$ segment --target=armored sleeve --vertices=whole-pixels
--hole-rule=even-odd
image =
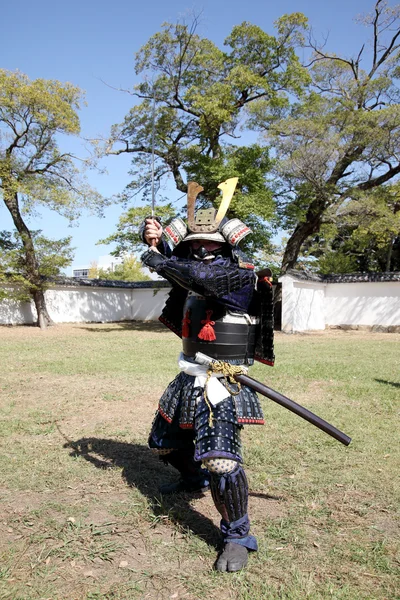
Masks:
[[[187,289],[205,296],[211,296],[219,299],[244,288],[255,284],[255,273],[251,270],[241,268],[229,259],[220,258],[208,264],[187,259],[167,259],[151,251],[142,256],[142,261],[167,279]],[[149,254],[154,256],[147,256]]]

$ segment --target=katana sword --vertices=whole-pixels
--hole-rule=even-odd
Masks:
[[[153,91],[152,119],[152,134],[151,141],[152,145],[151,164],[151,218],[154,222],[155,218],[155,115],[156,99],[154,89]],[[156,247],[157,245],[156,239],[151,239],[151,246]]]
[[[233,378],[238,382],[249,387],[306,420],[343,444],[347,446],[351,443],[351,438],[341,431],[329,423],[306,408],[262,383],[245,374],[232,374]],[[198,364],[202,364],[208,366],[212,369],[213,363],[218,361],[198,351],[195,356],[195,360]]]
[[[154,89],[153,91],[153,95],[152,118],[152,167],[151,172],[152,176],[151,183],[152,207],[152,211],[151,215],[154,219],[155,211],[155,115],[156,99]]]

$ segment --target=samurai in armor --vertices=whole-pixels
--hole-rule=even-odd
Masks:
[[[253,264],[245,258],[237,245],[252,231],[238,219],[226,220],[225,215],[237,183],[237,177],[220,184],[223,194],[220,208],[194,212],[196,197],[203,188],[194,182],[188,183],[188,226],[179,217],[164,228],[154,219],[147,219],[142,228],[142,238],[149,246],[141,261],[170,282],[173,286],[159,320],[182,339],[182,352],[178,361],[180,372],[163,393],[149,438],[149,446],[159,453],[161,459],[175,467],[180,473],[180,481],[160,488],[161,493],[188,492],[210,489],[216,508],[221,516],[221,529],[224,545],[216,564],[218,571],[238,571],[247,565],[249,551],[257,551],[257,540],[250,533],[248,510],[248,485],[243,465],[240,433],[244,424],[264,424],[263,413],[256,393],[247,386],[235,387],[219,374],[207,374],[207,367],[196,362],[196,353],[201,352],[212,359],[235,365],[251,366],[255,359],[273,366],[273,316],[272,287],[268,277],[257,279]]]

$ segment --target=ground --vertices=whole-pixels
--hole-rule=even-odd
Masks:
[[[398,455],[399,334],[333,331],[300,335],[276,334],[276,367],[257,365],[249,374],[311,409],[354,439],[347,448],[268,399],[262,400],[267,425],[244,428],[245,465],[249,480],[252,532],[259,538],[260,552],[251,556],[247,571],[232,575],[216,573],[212,568],[220,542],[217,516],[210,495],[161,497],[156,490],[160,482],[175,479],[174,470],[163,465],[146,446],[147,435],[162,391],[177,371],[176,360],[181,341],[157,323],[62,325],[42,331],[33,327],[0,327],[0,431],[1,437],[0,598],[13,600],[48,599],[78,600],[238,598],[245,600],[274,599],[294,600],[331,598],[344,600],[400,598],[397,512],[399,504]]]

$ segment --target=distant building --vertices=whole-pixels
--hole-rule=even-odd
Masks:
[[[73,269],[72,272],[72,277],[77,278],[87,278],[89,273],[89,268],[82,268],[78,269]]]

